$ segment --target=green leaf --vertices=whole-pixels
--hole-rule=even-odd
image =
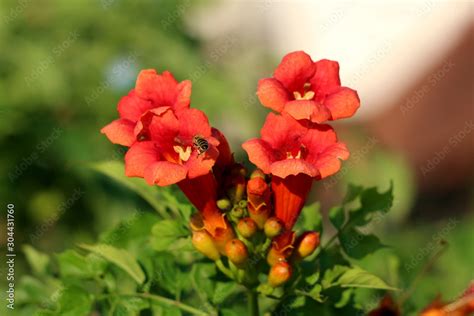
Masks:
[[[218,282],[216,285],[214,293],[212,300],[212,302],[216,305],[222,304],[225,300],[235,292],[236,288],[236,283],[232,282]]]
[[[331,287],[335,284],[336,284],[335,280],[346,271],[346,270],[350,268],[346,266],[336,265],[334,267],[325,271],[323,278],[321,282],[323,289],[326,289]]]
[[[169,204],[160,193],[156,186],[149,186],[143,179],[126,177],[124,171],[124,163],[117,161],[106,161],[91,165],[91,169],[107,176],[119,183],[125,186],[139,195],[145,200],[164,218],[171,218],[167,212],[167,207]],[[167,188],[160,188],[160,190],[167,190]]]
[[[390,209],[393,203],[393,184],[391,181],[389,189],[385,192],[379,194],[375,187],[367,189],[363,191],[360,198],[362,207],[365,212],[381,211],[385,213]]]
[[[340,300],[335,304],[333,305],[337,308],[341,308],[347,305],[349,302],[353,293],[353,289],[351,288],[342,292],[342,294]]]
[[[166,290],[170,293],[176,296],[181,290],[183,286],[182,272],[181,271],[176,263],[175,258],[171,253],[165,252],[160,252],[155,255],[154,262],[154,271],[155,273],[153,281],[161,288]],[[190,284],[183,284],[188,286]]]
[[[321,303],[325,302],[324,301],[324,297],[321,294],[321,293],[323,289],[321,284],[316,284],[311,290],[309,293],[312,299]]]
[[[339,278],[337,284],[343,287],[365,288],[387,290],[399,290],[386,284],[383,280],[376,276],[364,270],[359,267],[355,266],[345,271]]]
[[[179,239],[190,235],[190,231],[182,225],[180,221],[172,220],[162,220],[155,224],[152,228],[152,236],[151,243],[153,248],[158,251],[166,250]]]
[[[315,284],[319,279],[320,275],[320,271],[318,271],[314,273],[305,277],[305,282],[311,285]]]
[[[210,300],[214,295],[215,282],[213,279],[216,274],[216,268],[215,264],[211,263],[204,263],[195,263],[192,267],[191,273],[189,274],[190,282],[192,286],[199,296],[201,296],[203,300]]]
[[[138,284],[142,284],[145,280],[145,276],[143,271],[138,263],[134,257],[127,251],[123,249],[119,249],[109,245],[103,244],[91,245],[81,244],[80,247],[87,250],[92,252],[104,258],[113,263],[122,269],[130,275]]]
[[[320,206],[319,202],[316,202],[303,208],[301,214],[301,218],[298,222],[298,229],[306,231],[316,231],[322,233],[322,217],[320,211]]]
[[[31,246],[29,245],[23,245],[22,249],[25,255],[26,259],[28,263],[31,267],[34,273],[38,275],[42,275],[46,274],[48,265],[50,261],[50,260],[49,256],[38,251]]]
[[[145,299],[137,297],[126,297],[122,296],[118,298],[118,299],[115,303],[115,313],[116,315],[125,316],[129,315],[131,316],[138,315],[140,311],[149,307],[149,303]]]
[[[329,218],[334,227],[338,229],[338,230],[341,229],[344,224],[346,219],[345,218],[344,208],[342,207],[334,207],[330,209],[329,214]]]
[[[361,259],[370,254],[386,246],[380,242],[378,237],[372,234],[363,234],[358,230],[354,228],[347,228],[340,232],[338,237],[341,245],[345,253],[349,256],[356,259]]]
[[[384,214],[389,211],[393,203],[393,187],[391,182],[389,189],[385,192],[379,194],[375,187],[367,189],[362,192],[360,196],[361,206],[357,209],[349,212],[350,217],[349,220],[350,225],[355,226],[363,226],[369,223],[372,218],[374,213],[379,211]]]
[[[87,261],[85,257],[73,250],[67,250],[64,252],[56,255],[57,261],[59,265],[59,269],[61,277],[64,278],[73,277],[86,278],[91,276],[89,269],[87,269]]]
[[[92,307],[93,300],[91,295],[85,290],[79,287],[75,286],[71,286],[65,288],[61,293],[58,303],[59,303],[59,315],[68,316],[74,316],[89,315]]]
[[[348,184],[348,189],[345,197],[343,201],[343,204],[347,204],[347,203],[351,202],[357,198],[363,190],[363,187],[358,185],[355,185],[351,183]]]

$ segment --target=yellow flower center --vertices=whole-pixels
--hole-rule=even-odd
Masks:
[[[301,154],[302,156],[301,150],[299,150],[296,155],[293,155],[293,153],[289,152],[286,153],[287,157],[287,159],[301,159]]]
[[[173,146],[174,151],[179,155],[180,163],[188,161],[190,157],[191,153],[192,150],[190,146],[187,146],[184,150],[182,146],[175,146],[177,145]]]
[[[295,100],[311,100],[313,99],[315,95],[314,91],[309,90],[311,85],[310,83],[305,83],[303,89],[304,87],[304,92],[303,96],[299,91],[294,91],[293,93]]]

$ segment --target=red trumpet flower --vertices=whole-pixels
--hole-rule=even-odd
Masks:
[[[161,107],[149,111],[146,117],[142,119],[142,124],[137,124],[146,140],[135,142],[125,156],[126,175],[132,177],[144,177],[150,185],[155,184],[161,186],[165,186],[177,183],[183,192],[202,214],[206,229],[214,236],[216,229],[223,228],[227,226],[222,216],[216,205],[217,185],[211,171],[219,154],[217,147],[220,143],[211,134],[211,128],[204,113],[196,109],[184,109],[174,113],[170,107]],[[208,146],[207,150],[202,152],[194,144],[195,136],[199,136]]]
[[[309,55],[301,51],[297,51],[285,55],[276,69],[273,77],[259,80],[257,94],[261,103],[265,106],[281,113],[288,113],[297,120],[306,119],[319,123],[329,120],[333,120],[350,117],[354,114],[360,105],[359,98],[356,91],[346,87],[341,87],[339,75],[339,66],[337,62],[324,59],[314,63]]]
[[[327,125],[321,125],[309,122],[301,123],[286,114],[279,116],[270,112],[261,131],[261,139],[253,139],[246,142],[242,145],[249,155],[249,160],[265,173],[272,174],[272,187],[274,194],[275,215],[285,223],[286,229],[291,229],[296,221],[311,187],[313,179],[320,179],[330,176],[339,170],[341,165],[340,159],[345,160],[350,156],[345,144],[337,142],[337,138],[333,129]]]
[[[101,130],[109,139],[113,143],[125,146],[130,146],[142,137],[141,130],[135,127],[145,113],[153,109],[164,107],[169,107],[176,111],[189,108],[191,91],[191,82],[188,80],[178,83],[170,72],[164,71],[161,75],[156,73],[152,68],[147,70],[142,70],[138,76],[135,89],[132,89],[128,95],[123,97],[119,102],[118,106],[118,110],[120,118],[110,123]]]

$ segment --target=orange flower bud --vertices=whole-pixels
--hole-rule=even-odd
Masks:
[[[267,237],[272,238],[277,236],[281,234],[283,230],[283,224],[278,218],[274,217],[272,217],[267,220],[264,225],[264,231]]]
[[[260,229],[263,229],[264,224],[270,215],[271,211],[271,201],[270,188],[265,181],[264,173],[259,170],[255,170],[252,174],[250,179],[247,184],[247,192],[248,208],[250,216],[257,224]]]
[[[238,223],[237,228],[238,232],[245,238],[249,238],[253,236],[257,230],[257,224],[249,217],[248,217],[241,219]]]
[[[284,261],[292,255],[294,247],[293,245],[295,240],[295,233],[290,231],[291,232],[286,232],[274,238],[272,246],[267,255],[267,261],[270,266],[272,266],[280,262]]]
[[[314,232],[308,231],[310,232],[304,232],[298,239],[296,243],[296,257],[297,259],[301,259],[306,257],[312,254],[319,245],[320,243],[320,236],[319,232]]]
[[[248,253],[247,248],[243,242],[238,239],[234,239],[227,242],[225,247],[225,251],[227,256],[231,262],[235,264],[237,267],[241,267],[244,265],[248,258]]]
[[[204,229],[199,231],[194,231],[192,237],[192,243],[197,250],[210,259],[215,261],[219,259],[220,255],[218,250],[211,236]]]
[[[292,271],[291,266],[286,262],[280,262],[274,265],[273,265],[269,273],[268,279],[268,283],[273,287],[278,287],[282,285],[288,281],[291,277]]]
[[[235,234],[232,228],[228,222],[226,220],[227,226],[225,229],[218,229],[213,237],[214,242],[217,248],[221,254],[225,255],[225,246],[228,241],[233,239],[235,238]]]
[[[250,176],[250,179],[257,178],[257,177],[259,178],[263,178],[261,179],[265,180],[265,175],[262,170],[258,169],[257,169],[255,170],[254,170]]]

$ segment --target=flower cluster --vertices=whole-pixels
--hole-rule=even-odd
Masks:
[[[291,278],[293,264],[312,254],[319,245],[319,232],[309,231],[297,235],[293,228],[309,194],[313,181],[325,178],[337,172],[349,153],[344,143],[339,142],[333,127],[322,123],[352,116],[359,106],[359,98],[354,90],[340,85],[338,62],[326,60],[315,62],[305,52],[297,51],[285,56],[271,78],[261,79],[258,84],[257,95],[263,105],[277,112],[268,114],[259,138],[248,140],[242,146],[257,169],[248,176],[246,169],[235,161],[227,140],[220,131],[211,127],[205,113],[190,107],[191,81],[177,82],[170,72],[159,74],[154,70],[144,70],[139,75],[134,89],[119,101],[118,108],[120,118],[101,129],[111,142],[129,147],[125,157],[125,172],[127,176],[144,178],[150,185],[166,186],[176,184],[198,211],[191,219],[192,241],[196,249],[215,262],[224,273],[240,282],[250,284],[258,282],[250,271],[255,270],[260,259],[267,262],[268,284],[272,287],[279,287]],[[230,269],[221,261],[226,258]]]

